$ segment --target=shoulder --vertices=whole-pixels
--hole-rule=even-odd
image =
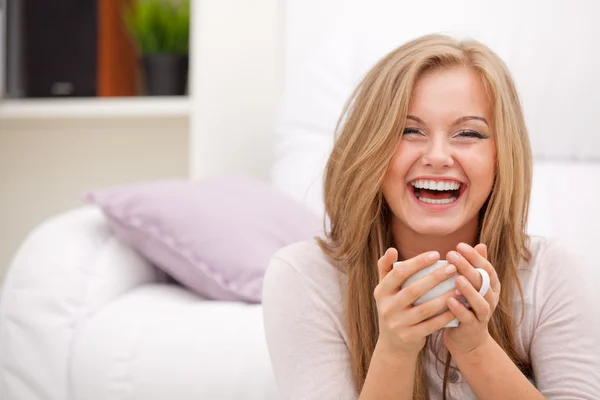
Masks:
[[[569,302],[582,307],[590,306],[591,303],[600,305],[600,293],[597,288],[600,280],[600,269],[593,268],[592,260],[584,256],[583,251],[560,239],[549,237],[531,236],[529,247],[531,254],[531,260],[522,264],[519,271],[525,295],[533,302],[533,306],[541,312],[541,308],[555,301],[563,303]]]
[[[265,328],[270,339],[288,337],[310,329],[314,340],[318,337],[333,335],[346,340],[345,316],[345,297],[346,289],[345,274],[331,263],[315,239],[294,244],[283,248],[273,255],[264,278],[262,303]]]
[[[263,323],[266,340],[274,373],[282,398],[297,399],[336,398],[357,398],[350,372],[350,356],[347,350],[348,337],[345,322],[345,302],[342,294],[345,286],[343,279],[345,275],[330,262],[315,240],[296,243],[281,249],[272,258],[265,276],[263,287]]]
[[[323,252],[316,239],[310,239],[291,244],[284,247],[279,250],[273,255],[272,260],[279,260],[287,262],[291,264],[299,265],[307,261],[322,263],[329,263],[324,252]]]
[[[582,251],[560,239],[552,237],[536,236],[530,236],[529,247],[531,254],[531,259],[527,262],[521,264],[520,269],[529,271],[536,276],[546,276],[550,275],[557,276],[563,276],[567,275],[576,276],[585,275],[591,273],[589,260],[584,259]]]
[[[562,397],[576,398],[591,397],[598,392],[598,373],[600,366],[600,315],[596,312],[600,307],[600,293],[598,286],[600,275],[597,268],[592,267],[591,257],[581,252],[582,249],[558,239],[533,237],[530,244],[532,259],[519,272],[527,277],[523,286],[525,298],[525,320],[520,335],[525,355],[529,357],[535,373],[535,379],[538,389],[545,395],[562,393]]]
[[[272,272],[275,270],[287,270],[301,276],[307,277],[312,276],[327,279],[338,278],[344,274],[342,270],[335,266],[320,247],[316,239],[312,239],[295,243],[282,248],[273,255],[268,266],[268,272]]]
[[[331,303],[337,303],[341,301],[345,273],[334,265],[321,248],[315,238],[286,246],[275,253],[272,257],[266,271],[263,284],[263,297],[271,298],[275,297],[279,301],[291,296],[298,296],[306,300],[318,298],[320,302]]]

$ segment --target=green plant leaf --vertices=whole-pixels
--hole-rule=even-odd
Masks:
[[[189,50],[190,8],[190,0],[137,0],[123,9],[123,17],[127,27],[139,51],[144,54],[155,53],[168,53],[187,54]]]

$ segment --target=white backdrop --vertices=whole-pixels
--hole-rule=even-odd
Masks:
[[[600,35],[600,24],[595,20],[600,13],[600,3],[596,0],[550,0],[542,2],[535,0],[474,1],[462,0],[449,1],[335,0],[256,0],[250,2],[231,0],[194,2],[192,31],[194,79],[191,83],[192,107],[198,112],[192,113],[191,172],[192,178],[228,172],[242,172],[266,178],[269,174],[273,159],[272,148],[276,118],[280,110],[282,89],[298,75],[298,70],[345,12],[361,7],[373,16],[378,7],[385,7],[387,11],[375,16],[384,22],[421,29],[444,30],[448,20],[480,21],[485,30],[483,34],[494,48],[504,57],[513,71],[522,96],[537,160],[600,161],[600,136],[594,131],[600,124],[600,113],[596,111],[600,89],[600,57],[596,40]],[[365,26],[358,17],[353,34],[373,35],[375,26]],[[493,17],[487,20],[476,16],[484,12]]]
[[[250,1],[228,0],[193,0],[191,28],[191,70],[190,95],[192,111],[190,115],[190,174],[192,179],[229,173],[241,173],[266,178],[272,161],[271,150],[273,131],[273,118],[280,88],[281,58],[281,31],[283,4],[277,0],[254,0]]]

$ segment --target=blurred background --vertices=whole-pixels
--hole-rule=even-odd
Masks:
[[[3,67],[0,112],[0,271],[2,276],[11,256],[28,231],[47,217],[76,205],[84,192],[93,187],[144,179],[186,177],[188,173],[189,114],[188,79],[190,1],[149,1],[138,3],[125,0],[88,0],[68,1],[4,0],[2,39]]]
[[[253,48],[264,49],[273,60],[276,1],[261,1],[252,5],[236,1],[205,2],[145,0],[139,2],[130,0],[0,0],[0,282],[14,252],[30,230],[44,220],[81,204],[81,198],[87,190],[144,180],[173,179],[204,176],[212,173],[205,141],[212,140],[213,147],[224,146],[227,137],[205,139],[201,132],[217,129],[219,124],[236,124],[220,118],[225,111],[214,113],[208,118],[202,114],[203,104],[225,104],[231,101],[245,101],[244,88],[255,90],[259,84],[266,96],[275,89],[256,79],[248,80],[244,72],[233,74],[228,51],[244,42],[265,43]],[[272,103],[260,99],[260,93],[247,108],[249,114],[255,111],[254,120],[261,124],[261,109],[272,108]],[[211,94],[218,85],[224,88],[239,87],[239,99],[220,99]],[[267,160],[249,165],[249,170],[265,176]],[[273,24],[254,26],[251,15],[260,15],[268,19],[272,15]],[[242,140],[231,146],[233,155],[247,148]],[[274,75],[274,68],[260,72],[270,81]],[[262,130],[252,139],[260,145]],[[252,60],[245,67],[252,69]]]

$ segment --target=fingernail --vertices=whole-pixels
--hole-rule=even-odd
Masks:
[[[446,274],[452,274],[456,272],[456,266],[452,264],[449,264],[445,269]]]
[[[461,296],[462,293],[457,289],[455,291],[455,295],[457,296]]]
[[[427,258],[432,261],[437,259],[439,257],[439,253],[437,251],[433,251],[433,252],[428,253]]]
[[[459,243],[457,247],[458,250],[461,251],[469,251],[470,247],[468,244],[464,243]]]
[[[457,306],[458,304],[458,300],[457,300],[454,298],[450,298],[449,300],[449,304],[450,302],[452,306]]]
[[[456,280],[458,286],[460,287],[464,287],[467,283],[466,278],[462,277],[464,276],[458,276]]]
[[[455,263],[459,261],[459,256],[457,252],[451,251],[449,253],[447,257],[450,262],[454,262]]]

